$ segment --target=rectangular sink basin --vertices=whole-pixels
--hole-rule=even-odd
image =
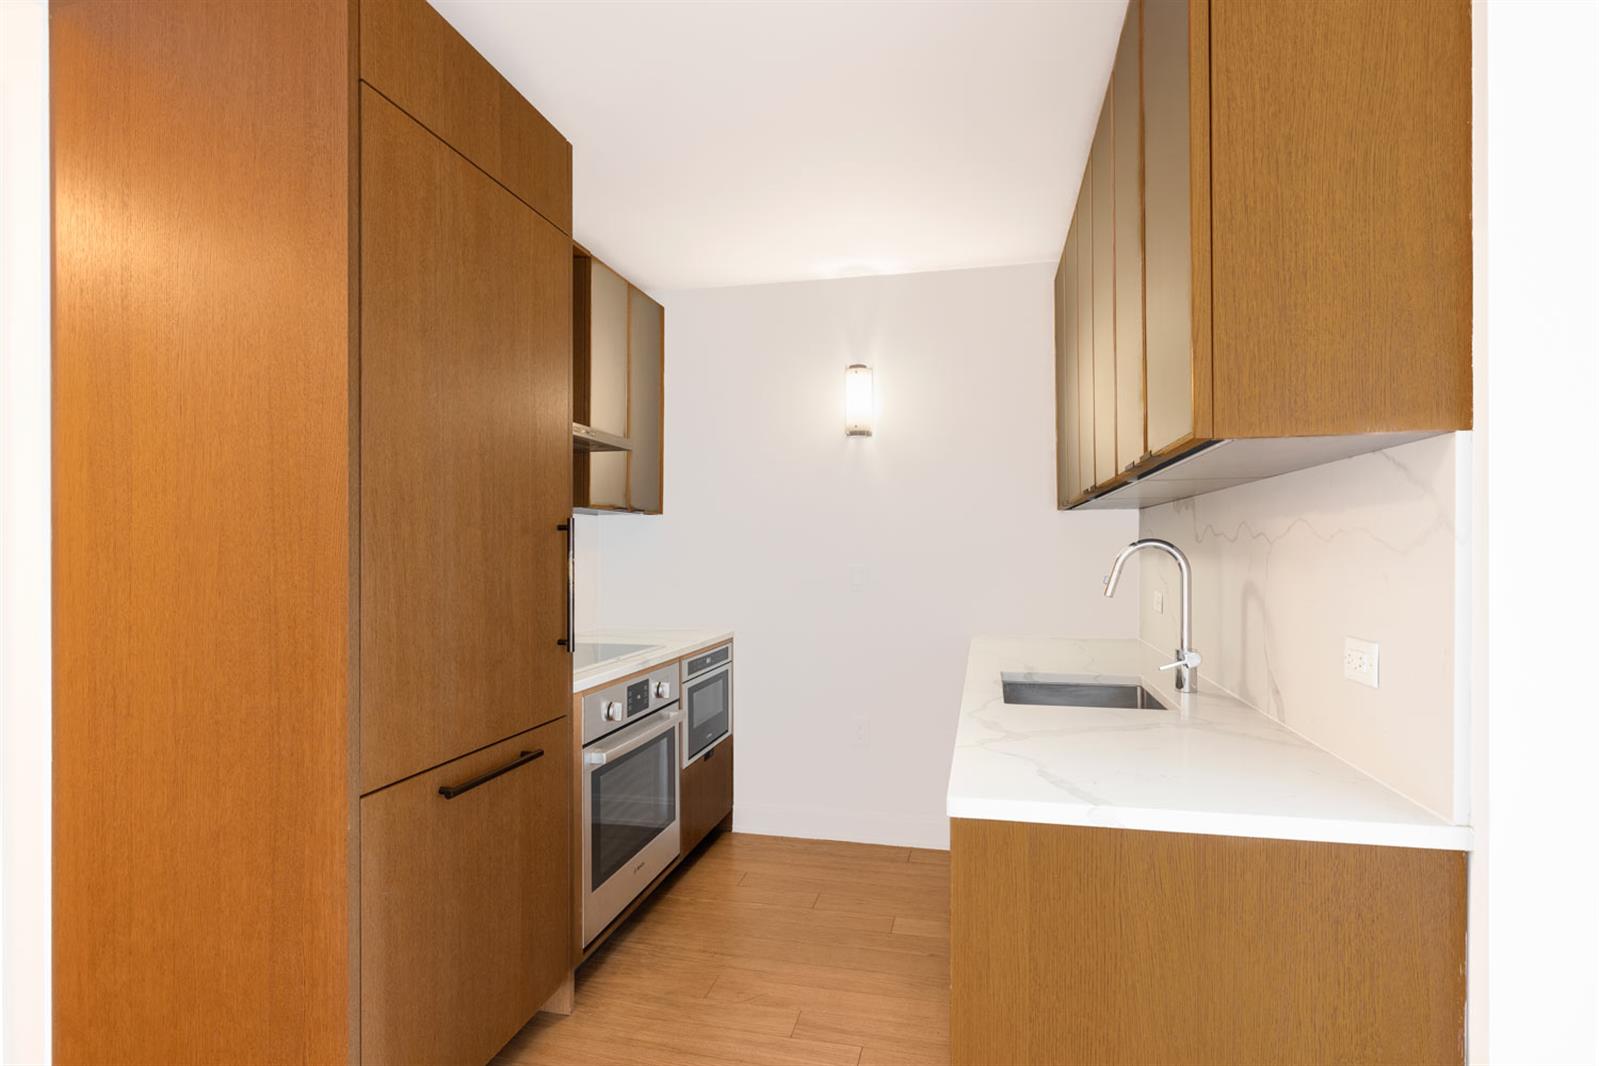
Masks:
[[[1004,702],[1008,704],[1041,705],[1133,709],[1169,709],[1152,692],[1137,684],[1090,682],[1022,681],[1006,679],[1002,681]]]

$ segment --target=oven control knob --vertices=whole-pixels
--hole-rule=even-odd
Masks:
[[[655,683],[654,692],[655,698],[664,699],[669,697],[671,693],[671,687],[670,682],[663,681]]]
[[[603,709],[603,714],[604,720],[614,722],[623,721],[626,717],[624,705],[620,701],[612,700],[605,703]]]

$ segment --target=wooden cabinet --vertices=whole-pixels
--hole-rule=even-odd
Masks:
[[[1462,1063],[1465,1014],[1466,856],[1463,852],[954,819],[951,843],[951,1053],[956,1066],[1083,1063]]]
[[[569,427],[564,404],[545,402],[561,390],[569,358],[556,333],[566,328],[568,246],[557,230],[499,184],[371,88],[362,87],[361,203],[361,784],[367,792],[563,713],[570,659],[562,646],[566,617],[547,608],[564,602],[564,576],[539,563],[563,554],[567,495],[548,490],[565,479]]]
[[[1116,475],[1116,355],[1114,191],[1113,98],[1107,90],[1091,152],[1087,179],[1091,184],[1091,244],[1086,253],[1092,261],[1092,361],[1093,391],[1090,405],[1094,455],[1092,485],[1104,484]]]
[[[573,340],[574,422],[573,498],[577,507],[587,510],[660,514],[662,509],[664,346],[664,308],[583,248],[574,246]]]
[[[1092,149],[1073,228],[1092,228],[1094,324],[1058,357],[1093,366],[1096,402],[1075,407],[1097,449],[1092,476],[1059,498],[1060,506],[1143,506],[1471,425],[1470,14],[1466,0],[1344,0],[1314,5],[1244,0],[1132,0]],[[1064,293],[1056,309],[1058,337],[1083,301],[1072,308]],[[1111,262],[1111,296],[1101,293],[1100,261]],[[1061,444],[1057,462],[1078,467],[1083,460]]]
[[[628,502],[631,510],[659,515],[662,511],[664,384],[664,307],[634,286],[629,293],[629,437],[632,444],[628,459]]]
[[[1114,330],[1115,470],[1118,474],[1136,465],[1145,455],[1143,223],[1141,109],[1141,20],[1135,11],[1125,20],[1107,100],[1118,101],[1114,109],[1112,127],[1114,290],[1115,322]]]
[[[568,972],[570,728],[564,717],[362,798],[361,875],[363,886],[361,913],[361,965],[362,1061],[381,1064],[486,1063],[522,1027]]]
[[[570,145],[423,0],[218,5],[190,0],[64,4],[51,9],[55,491],[54,1057],[56,1062],[486,1061],[559,983],[570,967],[568,709],[566,535],[571,506],[571,336]],[[436,790],[492,768],[532,742],[550,753],[447,802]]]
[[[602,434],[625,441],[628,436],[628,400],[629,378],[628,328],[630,308],[629,285],[620,275],[586,254],[573,255],[574,300],[573,307],[573,341],[574,421]],[[625,510],[628,506],[628,455],[624,448],[610,449],[587,449],[574,453],[574,503],[581,508]]]
[[[1190,43],[1190,18],[1203,16],[1204,7],[1185,0],[1131,0],[1128,19],[1140,18],[1142,47],[1144,181],[1142,190],[1144,211],[1146,415],[1148,451],[1163,456],[1193,437],[1196,411],[1193,232],[1190,145],[1190,50],[1202,51],[1202,43]]]
[[[681,826],[682,854],[687,855],[720,823],[731,814],[733,806],[734,760],[734,739],[730,736],[683,770],[681,780],[682,811]]]
[[[1076,332],[1075,358],[1077,372],[1076,421],[1078,482],[1080,491],[1086,492],[1095,482],[1095,443],[1094,428],[1095,370],[1093,226],[1092,203],[1093,191],[1090,171],[1085,170],[1078,195],[1075,310]]]

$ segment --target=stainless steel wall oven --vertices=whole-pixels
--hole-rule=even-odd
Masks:
[[[629,682],[622,682],[583,697],[582,818],[583,940],[586,945],[678,857],[680,846],[680,740],[678,726],[683,713],[677,705],[678,669],[676,663]]]

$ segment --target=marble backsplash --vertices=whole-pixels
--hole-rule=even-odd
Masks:
[[[1469,822],[1467,654],[1470,450],[1469,434],[1445,435],[1141,511],[1140,535],[1167,539],[1186,551],[1194,567],[1194,642],[1204,657],[1201,676],[1434,812],[1456,823]],[[1140,637],[1161,649],[1176,648],[1179,618],[1177,571],[1169,558],[1144,552],[1141,567]],[[1379,643],[1379,685],[1375,690],[1343,678],[1342,657],[1345,636]],[[1153,609],[1157,591],[1164,596],[1164,611]]]

